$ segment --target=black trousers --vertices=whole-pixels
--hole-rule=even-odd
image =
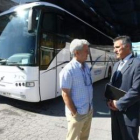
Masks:
[[[111,119],[112,135],[112,140],[138,140],[139,129],[139,125],[135,127],[129,126],[127,126],[124,122],[124,118],[119,117],[121,116],[118,117],[118,113],[114,111],[111,111]]]

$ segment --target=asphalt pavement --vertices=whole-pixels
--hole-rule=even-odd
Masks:
[[[65,140],[66,135],[67,131],[67,123],[64,110],[64,105],[63,101],[61,97],[54,99],[49,100],[38,103],[30,103],[17,100],[4,97],[0,96],[0,140]],[[110,114],[109,110],[106,105],[105,99],[103,94],[104,92],[104,87],[108,80],[103,80],[94,84],[94,110],[91,128],[89,140],[111,140],[110,118]]]

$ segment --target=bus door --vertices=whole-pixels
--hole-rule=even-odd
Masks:
[[[56,54],[57,64],[57,69],[56,76],[57,74],[56,87],[56,97],[61,95],[60,82],[59,78],[59,74],[60,72],[70,59],[69,55],[70,56],[69,50],[68,46],[69,47],[68,43],[66,47],[66,38],[64,34],[64,25],[65,27],[64,22],[63,15],[61,14],[57,14],[57,27],[56,42],[56,52],[57,56]]]
[[[50,98],[55,98],[56,86],[56,60],[55,43],[55,35],[56,21],[55,14],[50,12],[44,12],[42,16],[41,28],[40,43],[40,92],[41,100],[52,99]]]

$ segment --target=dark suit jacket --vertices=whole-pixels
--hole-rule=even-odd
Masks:
[[[118,61],[114,66],[112,76],[110,81],[112,85],[121,89],[125,91],[127,91],[126,92],[125,96],[124,96],[117,101],[117,106],[119,110],[116,114],[118,115],[118,119],[121,119],[126,125],[130,126],[134,126],[134,127],[139,125],[139,110],[140,92],[140,59],[132,57],[128,60],[128,61],[124,66],[121,71],[121,73],[116,79],[116,73],[119,63]]]

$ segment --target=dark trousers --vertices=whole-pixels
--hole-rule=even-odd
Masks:
[[[134,127],[130,126],[127,126],[124,122],[124,118],[119,117],[121,116],[118,117],[118,113],[114,111],[111,112],[111,117],[112,133],[112,140],[138,140],[139,126]]]

